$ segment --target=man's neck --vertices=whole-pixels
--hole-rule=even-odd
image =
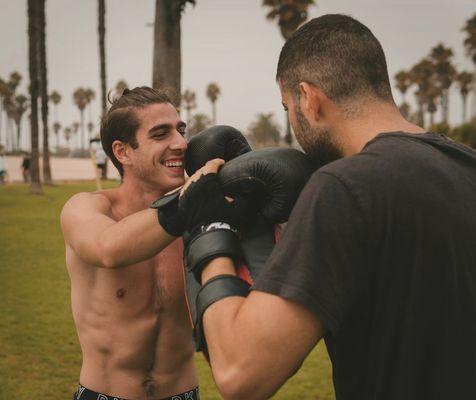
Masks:
[[[153,201],[165,194],[165,191],[161,190],[160,188],[152,187],[148,184],[132,178],[127,178],[125,177],[121,185],[118,189],[118,205],[123,213],[129,214],[148,208]]]
[[[345,118],[339,125],[338,132],[336,132],[335,137],[342,138],[341,147],[345,156],[349,156],[360,152],[367,143],[373,139],[379,134],[385,132],[394,132],[399,131],[416,134],[426,132],[423,128],[404,119],[396,107],[392,104],[378,102],[366,106],[365,114],[361,115],[357,118]]]

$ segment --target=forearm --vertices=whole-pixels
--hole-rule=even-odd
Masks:
[[[284,382],[290,374],[274,367],[280,362],[278,352],[266,344],[270,343],[268,336],[273,327],[263,325],[263,314],[253,312],[253,300],[241,297],[228,297],[215,303],[208,308],[204,316],[204,328],[213,374],[218,387],[225,399],[260,399],[270,397]],[[225,274],[236,274],[231,260],[227,258],[219,258],[212,261],[205,269],[201,279],[205,282],[216,275]],[[263,310],[266,315],[267,310]]]
[[[147,209],[142,211],[135,213],[117,222],[111,224],[102,231],[97,239],[99,251],[98,250],[101,266],[108,268],[117,268],[127,266],[153,257],[177,238],[170,235],[160,226],[157,216],[157,211],[152,209]],[[79,250],[79,254],[84,254],[86,253]]]

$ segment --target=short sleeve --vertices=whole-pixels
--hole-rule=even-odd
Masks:
[[[365,240],[367,235],[364,228],[361,210],[349,186],[340,179],[330,173],[318,171],[313,175],[301,194],[292,212],[288,223],[283,232],[281,239],[274,249],[261,274],[254,284],[253,289],[270,293],[300,303],[315,313],[327,329],[334,333],[339,329],[362,288],[365,273],[366,261]]]

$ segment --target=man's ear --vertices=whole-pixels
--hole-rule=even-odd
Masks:
[[[130,165],[131,163],[130,154],[129,154],[131,149],[129,145],[118,140],[115,140],[112,144],[112,151],[115,156],[119,162],[124,165]]]
[[[313,85],[306,82],[299,82],[300,98],[300,105],[302,113],[306,116],[309,121],[317,121],[320,119],[321,109],[321,105],[320,90]]]

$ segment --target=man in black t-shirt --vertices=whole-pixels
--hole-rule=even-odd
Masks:
[[[443,136],[431,134],[404,119],[392,99],[384,53],[378,41],[366,26],[346,15],[324,15],[305,24],[284,45],[279,59],[277,75],[283,102],[298,141],[306,152],[317,160],[329,162],[312,176],[295,206],[281,239],[247,297],[242,297],[236,292],[223,295],[233,285],[223,286],[220,299],[209,306],[203,316],[203,324],[215,381],[224,397],[254,399],[270,397],[294,373],[321,338],[325,340],[333,366],[333,376],[337,400],[358,399],[410,400],[415,399],[476,399],[476,155],[474,151]],[[211,261],[200,274],[203,289],[218,275],[235,275],[232,259],[220,257]],[[217,172],[220,161],[213,160],[192,176],[184,189],[186,195],[191,197],[200,183],[200,175]],[[224,220],[217,210],[216,221]]]

